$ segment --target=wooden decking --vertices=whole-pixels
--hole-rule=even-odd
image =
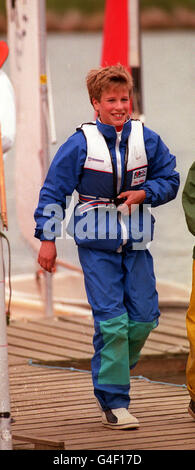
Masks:
[[[69,450],[82,449],[88,450],[137,449],[195,449],[195,422],[187,412],[189,396],[185,385],[167,384],[164,375],[169,376],[172,383],[172,376],[184,371],[188,352],[188,342],[186,337],[185,320],[186,311],[181,308],[175,310],[171,308],[162,311],[160,325],[151,334],[143,350],[139,365],[132,371],[130,411],[139,419],[140,429],[121,431],[105,429],[102,424],[100,414],[94,399],[90,367],[90,362],[93,351],[92,343],[93,329],[91,316],[66,316],[49,319],[41,318],[18,321],[13,319],[8,329],[10,387],[12,417],[14,421],[12,425],[13,449],[65,449]]]
[[[15,358],[22,359],[31,359],[43,363],[61,365],[68,365],[76,366],[80,368],[89,369],[93,350],[92,340],[93,334],[93,322],[90,314],[84,317],[80,316],[70,316],[66,315],[62,317],[57,316],[51,319],[42,318],[21,320],[22,321],[13,320],[8,328],[9,350],[9,356],[10,364],[15,363]],[[182,360],[185,364],[189,346],[186,334],[185,320],[186,312],[184,309],[171,309],[162,310],[159,326],[151,333],[142,351],[142,369],[156,373],[155,366],[158,368],[159,361],[166,367],[167,358],[169,358],[167,365],[167,371],[174,360],[174,368],[179,367],[178,373],[181,369]],[[147,359],[150,358],[150,365]]]
[[[195,449],[195,422],[187,413],[189,398],[185,388],[165,385],[147,382],[143,379],[132,379],[131,391],[132,403],[130,409],[140,421],[140,428],[136,430],[119,431],[106,429],[102,426],[100,415],[93,396],[91,376],[90,372],[83,372],[42,368],[30,366],[16,366],[10,374],[10,384],[12,399],[12,417],[16,420],[12,427],[14,449],[31,449],[34,445],[36,449],[65,449],[69,450],[82,449],[88,450],[135,449]]]

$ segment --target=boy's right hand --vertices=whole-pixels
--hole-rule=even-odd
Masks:
[[[38,257],[38,262],[42,268],[49,272],[53,272],[55,269],[55,264],[57,253],[55,243],[54,241],[42,241]]]

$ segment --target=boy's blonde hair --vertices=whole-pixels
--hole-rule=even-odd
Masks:
[[[116,85],[126,85],[129,92],[129,96],[131,96],[133,87],[133,80],[130,74],[126,68],[120,64],[112,66],[100,67],[99,68],[90,70],[86,78],[86,82],[91,103],[93,98],[100,102],[102,92],[107,89],[111,86]]]

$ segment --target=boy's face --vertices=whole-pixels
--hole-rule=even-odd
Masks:
[[[119,85],[115,86],[112,86],[102,92],[100,102],[94,98],[92,100],[95,111],[97,111],[99,116],[102,123],[107,124],[114,126],[118,129],[122,129],[123,125],[127,119],[129,115],[130,103],[129,91],[126,85]]]

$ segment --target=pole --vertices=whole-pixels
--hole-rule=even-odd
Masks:
[[[7,328],[6,319],[5,296],[5,278],[3,256],[3,248],[1,232],[0,233],[0,450],[12,450],[11,422],[10,405],[9,385],[8,362]],[[0,166],[1,170],[0,179],[1,208],[1,215],[4,211],[4,221],[3,225],[7,225],[7,217],[5,209],[5,205],[6,199],[5,190],[4,177],[3,154],[2,149],[1,132],[0,135]],[[2,223],[0,219],[0,230]]]
[[[40,82],[41,104],[41,111],[42,119],[41,117],[42,127],[42,150],[43,174],[43,181],[45,177],[49,166],[49,148],[48,125],[48,87],[47,82],[46,49],[46,9],[45,0],[38,0],[39,17],[40,45]],[[47,317],[53,317],[53,289],[52,274],[45,271],[45,313]]]
[[[48,58],[47,59],[47,66],[46,64],[47,69],[47,73],[48,91],[48,99],[49,117],[48,115],[49,121],[48,128],[50,128],[50,139],[52,144],[54,144],[57,142],[56,131],[54,113],[54,106],[53,101],[52,86],[51,79],[50,66]]]
[[[1,214],[1,218],[3,227],[4,227],[8,230],[7,212],[6,197],[5,185],[4,170],[4,164],[3,157],[2,144],[1,129],[1,125],[0,127],[0,194]]]
[[[141,45],[140,19],[140,0],[129,0],[129,29],[130,33],[129,62],[134,83],[133,104],[133,114],[138,117],[144,119],[143,112],[143,101],[142,82]]]
[[[5,293],[5,280],[3,261],[3,253],[2,238],[0,235],[0,450],[12,450],[11,422],[10,406],[9,387],[8,364],[8,351],[6,325]]]

